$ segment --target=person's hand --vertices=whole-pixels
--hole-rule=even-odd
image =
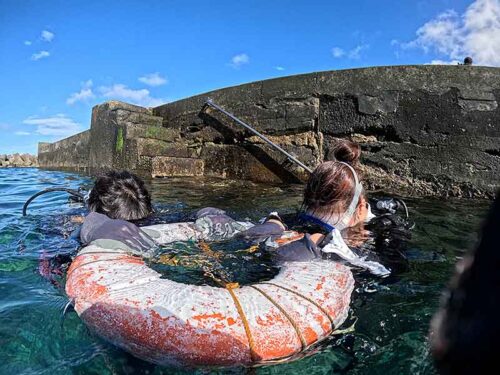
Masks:
[[[70,217],[70,220],[72,223],[81,224],[84,222],[84,217],[79,215],[74,215]]]
[[[322,234],[318,233],[313,233],[315,234],[310,235],[310,239],[317,245],[319,245],[323,239],[326,237]]]
[[[368,204],[365,197],[363,195],[359,198],[359,202],[355,212],[354,213],[351,219],[349,227],[353,227],[361,223],[365,222],[368,215],[369,210],[368,208]]]

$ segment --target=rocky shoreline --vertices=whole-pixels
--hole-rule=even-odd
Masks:
[[[0,168],[13,167],[38,167],[38,159],[36,155],[15,153],[10,155],[4,154],[0,154]]]

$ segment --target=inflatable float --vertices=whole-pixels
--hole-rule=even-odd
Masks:
[[[339,263],[327,261],[299,262],[284,263],[277,276],[270,280],[240,287],[231,283],[224,287],[198,286],[185,284],[162,278],[160,274],[147,266],[143,259],[120,250],[107,248],[97,241],[80,250],[67,273],[66,291],[77,313],[89,328],[99,336],[139,358],[162,365],[195,366],[210,366],[253,365],[282,360],[291,357],[327,337],[344,322],[347,317],[354,280],[349,268]],[[149,226],[144,229],[157,231],[162,242],[172,239],[172,230],[177,227],[184,228],[184,234],[191,235],[187,223]],[[184,235],[177,235],[176,239],[185,239]]]

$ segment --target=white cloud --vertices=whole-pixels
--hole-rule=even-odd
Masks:
[[[426,65],[457,65],[461,62],[457,60],[448,61],[436,59],[437,60],[433,60],[429,63]]]
[[[283,71],[286,69],[284,67],[280,66],[276,66],[275,69],[279,71]]]
[[[65,137],[76,133],[81,131],[80,124],[77,123],[72,119],[68,117],[64,114],[57,114],[53,116],[41,118],[34,116],[29,117],[23,121],[24,124],[33,125],[37,126],[36,133],[41,134],[39,135],[57,136]]]
[[[239,54],[232,57],[230,65],[231,66],[236,69],[238,69],[243,65],[245,65],[249,63],[250,61],[250,59],[248,55],[244,53],[240,54]]]
[[[28,46],[32,45],[32,42],[28,40],[26,40],[22,43],[24,43],[24,45]]]
[[[140,89],[136,90],[128,88],[126,85],[120,84],[115,84],[111,86],[101,86],[99,90],[103,96],[112,99],[119,99],[124,100],[137,105],[149,107],[153,107],[164,104],[168,101],[161,98],[155,98],[150,96],[149,90],[145,89]]]
[[[449,60],[463,61],[464,57],[471,56],[477,65],[483,65],[500,66],[500,20],[500,0],[475,0],[462,15],[458,15],[455,11],[449,10],[441,14],[426,23],[417,30],[417,37],[412,41],[402,44],[402,48],[421,48],[425,53],[432,52]]]
[[[80,101],[84,101],[84,102],[89,100],[95,98],[95,96],[92,90],[92,86],[93,84],[92,80],[88,80],[88,81],[82,83],[82,87],[80,91],[78,92],[72,93],[68,99],[67,98],[66,102],[68,105],[72,105],[77,102]]]
[[[336,58],[339,58],[345,55],[345,51],[341,48],[337,47],[333,47],[331,51],[333,56]]]
[[[360,59],[361,57],[361,52],[369,48],[369,45],[367,44],[362,44],[364,45],[359,45],[357,46],[353,49],[348,52],[347,56],[351,59]]]
[[[154,72],[156,73],[147,74],[139,78],[138,80],[143,83],[147,85],[152,86],[154,87],[163,85],[168,83],[168,79],[166,77],[162,77],[158,72]]]
[[[50,53],[47,51],[41,51],[37,53],[35,53],[31,56],[31,60],[35,61],[39,60],[43,58],[46,58],[50,56]]]
[[[43,30],[41,33],[41,38],[43,41],[50,42],[54,39],[55,35],[55,34],[47,30]]]
[[[22,131],[17,131],[13,134],[20,136],[27,136],[32,134],[30,132]]]
[[[346,51],[343,49],[339,47],[335,47],[331,49],[332,55],[336,58],[340,58],[345,56],[350,59],[360,59],[361,57],[361,52],[369,48],[369,44],[361,44],[350,50]]]

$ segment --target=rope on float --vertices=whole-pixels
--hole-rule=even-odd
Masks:
[[[304,351],[307,347],[307,343],[297,323],[287,312],[282,306],[269,295],[261,289],[253,285],[249,286],[259,292],[271,302],[288,320],[294,329],[301,342],[302,348]]]
[[[316,302],[310,298],[296,291],[280,285],[274,283],[266,282],[262,282],[261,284],[271,285],[284,290],[288,292],[292,293],[302,298],[315,306],[327,316],[329,321],[330,321],[331,327],[331,332],[333,332],[335,328],[334,322],[332,318],[328,312],[320,305]]]
[[[230,294],[232,298],[239,315],[242,321],[249,344],[250,355],[253,362],[258,362],[261,358],[256,354],[255,349],[255,344],[246,315],[240,302],[234,290],[240,287],[238,283],[227,283],[225,286],[226,289]]]

